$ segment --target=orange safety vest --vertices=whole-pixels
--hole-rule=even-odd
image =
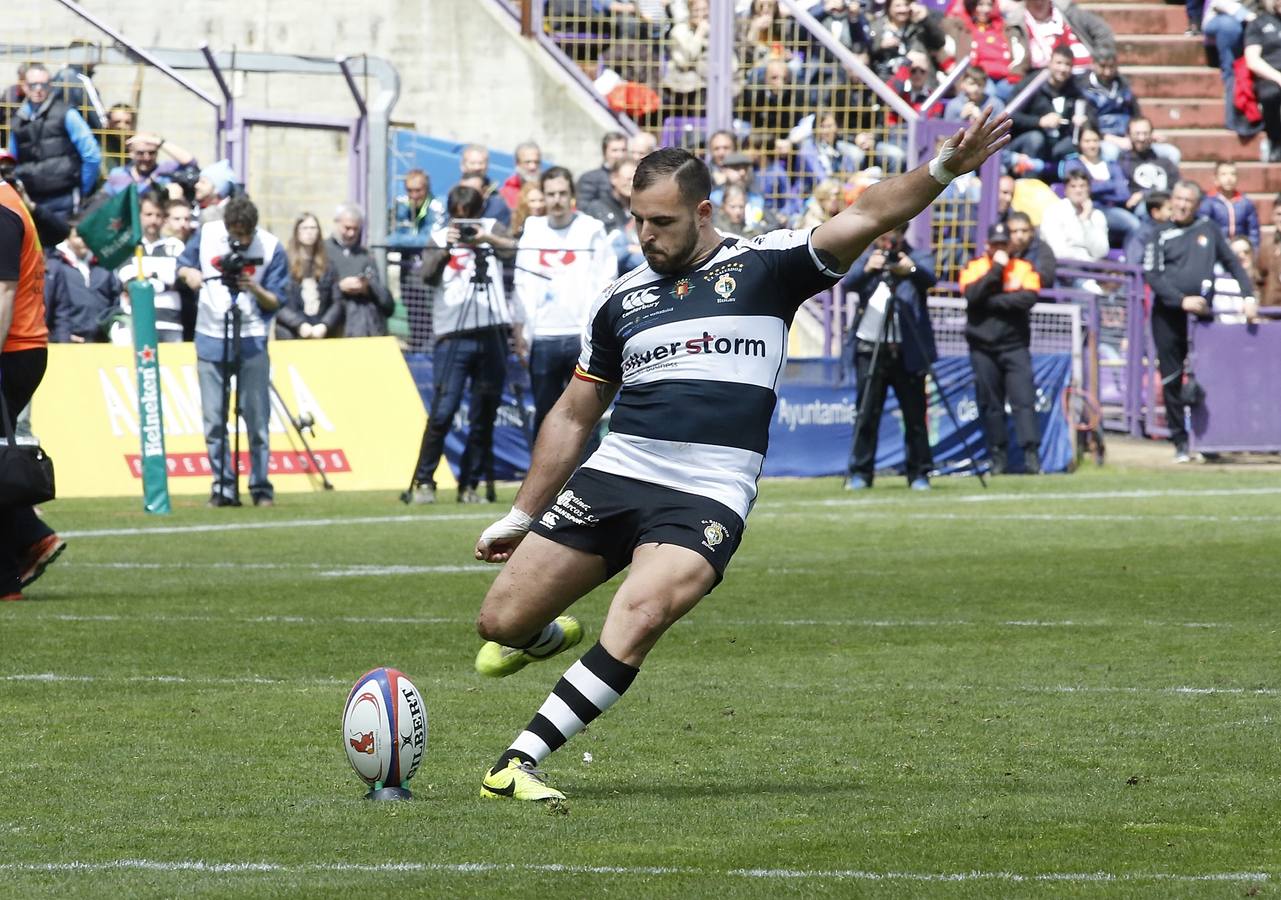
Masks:
[[[1005,268],[1001,292],[1008,293],[1023,291],[1039,292],[1042,286],[1039,274],[1029,262],[1017,257],[1011,257]],[[990,271],[992,264],[989,256],[983,255],[969,262],[960,274],[959,285],[962,292],[970,285],[981,279]]]
[[[45,265],[43,250],[30,214],[17,191],[9,183],[0,182],[0,205],[13,211],[23,220],[24,229],[17,290],[15,295],[12,323],[1,353],[43,348],[48,344],[48,330],[45,317],[44,291]]]

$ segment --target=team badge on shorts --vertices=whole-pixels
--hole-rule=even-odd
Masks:
[[[713,520],[701,520],[704,527],[703,532],[704,538],[703,545],[709,549],[713,550],[727,538],[727,531],[721,523]]]
[[[692,288],[691,281],[687,278],[681,278],[676,282],[672,291],[672,296],[678,300],[683,300],[690,292]]]
[[[736,281],[730,274],[722,274],[713,287],[715,292],[721,299],[717,303],[726,302],[732,302],[734,299],[733,295],[736,288]]]

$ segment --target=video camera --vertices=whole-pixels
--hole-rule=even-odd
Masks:
[[[253,257],[246,255],[248,245],[233,238],[229,242],[229,252],[214,261],[216,267],[219,271],[222,282],[230,290],[234,292],[239,290],[239,280],[242,274],[251,267],[263,265],[264,261],[263,257]]]

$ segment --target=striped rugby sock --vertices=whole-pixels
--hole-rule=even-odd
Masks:
[[[557,621],[552,621],[528,643],[518,648],[536,658],[543,658],[551,655],[559,650],[564,639],[564,631]]]
[[[500,759],[496,768],[503,769],[510,759],[517,758],[535,764],[539,763],[616,702],[631,684],[639,670],[613,657],[597,642],[567,670],[529,724]]]

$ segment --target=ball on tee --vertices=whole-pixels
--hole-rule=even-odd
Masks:
[[[359,777],[371,787],[406,787],[421,763],[427,745],[428,723],[426,709],[419,692],[404,674],[394,668],[380,667],[366,673],[359,678],[349,693],[342,717],[343,745],[349,761]]]

